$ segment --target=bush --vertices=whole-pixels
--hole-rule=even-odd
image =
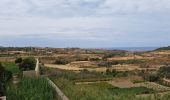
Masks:
[[[154,82],[159,81],[159,76],[156,74],[150,74],[149,77],[148,77],[150,82]]]
[[[30,57],[23,59],[22,63],[19,65],[21,70],[25,71],[28,70],[34,70],[36,66],[36,62],[35,58],[31,57]]]
[[[98,58],[90,58],[90,61],[100,61],[100,59]]]
[[[144,73],[143,78],[148,81],[153,82],[158,82],[160,80],[160,76],[156,73]]]
[[[22,58],[17,58],[15,61],[16,64],[22,63]]]
[[[119,77],[127,77],[128,75],[128,73],[126,72],[119,72],[114,76]]]
[[[159,76],[162,77],[166,77],[170,78],[170,72],[169,74],[170,70],[170,65],[166,66],[164,66],[159,69],[158,72]]]
[[[111,69],[113,70],[107,69],[106,71],[106,75],[110,75],[114,77],[119,73],[115,71],[117,70]]]
[[[68,60],[61,58],[60,58],[56,60],[55,63],[56,64],[60,64],[64,65],[70,63]]]

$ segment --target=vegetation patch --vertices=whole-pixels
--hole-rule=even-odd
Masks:
[[[10,100],[54,100],[55,98],[55,90],[51,87],[46,79],[42,78],[27,78],[25,77],[21,79],[20,83],[16,86],[11,85],[7,87],[7,93],[6,91],[7,97],[7,99]]]
[[[156,92],[155,91],[151,89],[144,87],[133,87],[129,88],[109,88],[109,91],[114,95],[125,94],[129,94],[127,95],[131,94],[135,95],[134,94],[136,95],[143,94],[148,94]]]
[[[2,64],[5,68],[6,70],[12,72],[14,74],[18,73],[19,71],[19,67],[16,63],[15,65],[15,62],[3,62]]]
[[[8,84],[8,82],[11,78],[12,77],[12,73],[9,71],[5,70],[4,66],[0,63],[0,96],[3,96],[5,93],[5,87],[7,82]]]
[[[56,85],[59,86],[60,89],[67,95],[70,100],[114,100],[112,95],[107,88],[109,87],[113,87],[112,86],[106,83],[102,83],[86,85],[74,85],[74,81],[73,83],[72,81],[62,78],[55,80]]]
[[[145,87],[141,87],[125,88],[118,88],[111,85],[106,82],[95,83],[85,84],[79,84],[75,85],[73,81],[63,78],[59,78],[55,80],[54,79],[55,84],[59,87],[70,100],[153,100],[146,96],[146,98],[138,97],[136,97],[136,95],[141,94],[145,94],[154,93],[155,91],[151,89],[149,89]],[[156,98],[152,99],[155,100],[155,99]],[[167,100],[169,99],[164,99]]]

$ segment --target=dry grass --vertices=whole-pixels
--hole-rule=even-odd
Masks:
[[[170,51],[168,50],[160,50],[162,51],[158,51],[152,52],[152,54],[161,55],[169,55],[170,53]]]
[[[70,65],[63,65],[49,64],[44,64],[45,66],[51,68],[55,68],[67,70],[76,71],[83,70],[83,68],[73,67],[68,66]]]
[[[107,72],[106,71],[107,68],[103,67],[99,68],[92,68],[94,67],[90,68],[85,68],[75,67],[67,65],[63,65],[49,64],[45,64],[46,67],[53,68],[61,69],[65,70],[74,71],[78,71],[86,69],[89,71],[103,72]]]
[[[140,70],[139,66],[140,68],[140,66],[129,64],[126,64],[122,65],[114,65],[113,64],[112,69],[115,69],[117,71],[129,71]]]

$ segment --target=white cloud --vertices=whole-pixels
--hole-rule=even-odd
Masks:
[[[111,19],[109,18],[87,17],[81,17],[63,18],[58,18],[60,19],[42,17],[24,17],[20,18],[14,17],[0,17],[0,19],[7,19],[5,20],[0,20],[0,35],[6,34],[4,35],[11,34],[23,34],[38,33],[42,33],[65,34],[76,34],[85,33],[87,32],[82,32],[82,30],[95,29],[106,28],[110,28],[108,27],[110,23],[109,23]]]
[[[63,38],[71,38],[82,39],[85,37],[92,40],[121,41],[127,39],[132,41],[137,39],[137,37],[141,37],[150,40],[145,37],[152,36],[156,36],[155,38],[161,37],[161,34],[169,34],[170,30],[169,31],[170,21],[170,0],[109,0],[0,0],[0,37],[4,36],[15,35],[19,36],[24,35],[31,36],[35,36],[38,38],[41,33],[43,38],[47,37],[50,38],[58,37]]]
[[[67,17],[68,15],[72,16],[79,15],[83,15],[89,16],[89,14],[94,15],[100,15],[111,14],[124,13],[128,14],[133,13],[146,13],[169,12],[170,8],[170,0],[124,0],[56,0],[58,1],[54,0],[1,0],[0,3],[0,14],[11,14],[24,15],[22,14],[30,15],[34,14],[35,15],[43,15],[50,16],[54,15],[55,17],[58,16]]]
[[[158,12],[162,12],[170,10],[170,0],[160,0],[162,1],[158,0],[105,0],[104,4],[101,5],[101,9],[105,10],[104,11],[108,10],[108,12],[113,13],[128,13],[126,14],[131,13],[145,13],[150,12],[148,13]]]

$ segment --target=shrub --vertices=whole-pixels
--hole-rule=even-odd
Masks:
[[[170,77],[170,72],[169,74],[170,70],[170,65],[166,66],[161,67],[158,71],[159,76],[160,74],[160,77]]]
[[[90,61],[100,61],[100,59],[98,58],[90,58]]]
[[[110,75],[114,77],[118,74],[118,71],[117,73],[115,69],[109,70],[111,69],[107,69],[106,71],[106,75]]]
[[[70,63],[68,60],[61,58],[60,58],[56,60],[55,63],[56,64],[63,64],[64,65]]]
[[[110,68],[109,70],[108,68],[106,71],[106,74],[110,74],[111,72]]]
[[[24,59],[23,59],[22,63],[19,65],[21,70],[25,70],[23,71],[30,70],[34,70],[36,65],[36,61],[35,58],[31,57],[29,57]]]
[[[16,64],[22,63],[22,58],[17,58],[15,61]]]
[[[152,82],[156,82],[160,80],[160,76],[156,73],[144,73],[144,75],[142,75],[143,78],[148,81]]]
[[[158,74],[151,74],[148,76],[148,80],[151,82],[154,82],[159,81],[159,77]]]

